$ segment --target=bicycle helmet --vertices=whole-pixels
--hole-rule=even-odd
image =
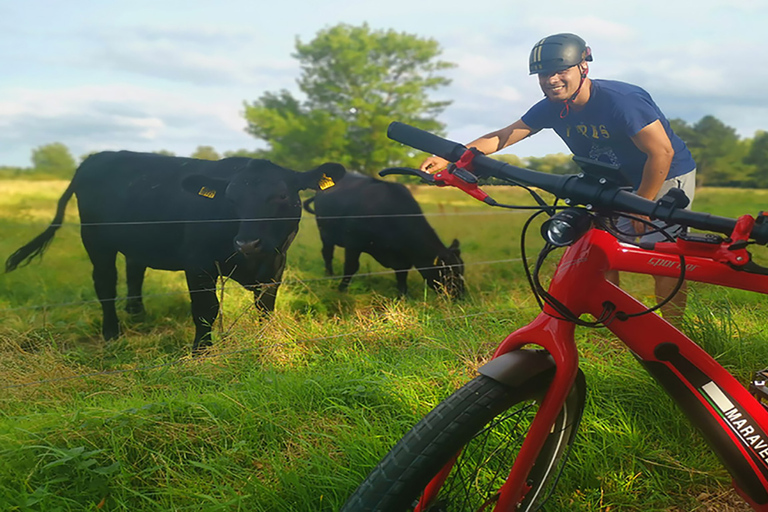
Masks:
[[[542,39],[533,47],[529,60],[529,74],[550,73],[558,72],[579,64],[583,61],[592,61],[591,50],[584,40],[575,34],[562,33],[549,36]]]

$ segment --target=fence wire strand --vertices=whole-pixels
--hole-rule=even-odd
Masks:
[[[261,286],[270,286],[298,284],[339,280],[345,277],[350,277],[354,278],[376,276],[394,274],[395,270],[386,270],[364,273],[357,273],[350,276],[345,275],[327,276],[315,278],[297,279],[288,279],[279,281],[262,283]],[[0,313],[14,312],[28,310],[43,310],[100,303],[99,299],[92,299],[90,300],[24,306],[20,306],[8,308],[0,308]],[[136,298],[149,298],[164,297],[180,295],[188,295],[190,292],[187,290],[173,292],[146,294],[139,296],[128,296],[115,298],[115,303]],[[494,260],[490,260],[478,262],[465,262],[463,266],[468,267],[474,266],[518,262],[523,260],[520,258],[509,258],[511,259]],[[419,271],[444,267],[428,266],[430,267],[414,267],[408,270],[414,270]],[[204,292],[217,291],[217,288],[203,288],[194,292]]]
[[[312,342],[324,341],[380,331],[391,328],[392,324],[383,326],[288,342],[274,343],[270,345],[241,349],[209,355],[204,354],[193,357],[185,356],[168,362],[131,368],[116,369],[42,380],[12,385],[0,386],[0,391],[88,378],[137,372],[170,367],[189,362],[215,358],[228,357],[257,350],[269,350],[292,344],[304,344]],[[160,221],[138,221],[91,223],[64,222],[59,224],[45,224],[60,227],[71,227],[157,225],[280,221],[302,221],[310,217],[298,217],[231,219],[168,220]],[[456,212],[437,212],[406,214],[391,214],[348,216],[323,216],[318,218],[326,220],[347,219],[402,218],[507,215],[523,212],[506,210],[502,211]],[[26,310],[41,310],[100,303],[98,299],[90,300],[6,308],[0,309],[4,313]],[[276,282],[263,283],[264,286],[316,283],[344,278],[344,275],[302,279],[288,279]],[[498,314],[519,309],[517,307],[508,309],[445,317],[435,320],[439,322],[464,319],[483,315]],[[521,258],[506,259],[475,262],[465,262],[464,267],[519,262]],[[228,337],[235,325],[247,312],[252,306],[248,306],[238,315],[223,335],[222,340]],[[353,278],[393,274],[394,270],[381,271],[353,274]],[[143,299],[185,294],[190,291],[173,292],[142,295]],[[253,337],[259,338],[268,327],[268,323]],[[416,267],[417,271],[425,270],[438,267]],[[138,297],[115,298],[116,302]],[[199,291],[216,291],[216,289],[207,289]]]
[[[323,341],[382,331],[393,327],[391,324],[382,326],[325,336],[275,343],[270,345],[233,350],[214,354],[203,354],[196,356],[184,356],[169,362],[130,368],[108,370],[41,380],[4,386],[0,386],[0,390],[8,390],[81,379],[129,373],[135,373],[144,371],[170,367],[189,362],[222,358],[255,351],[265,351],[296,344],[305,344],[313,342]],[[499,310],[487,311],[456,316],[452,315],[429,320],[437,322],[444,322],[464,319],[486,315],[496,315],[513,311],[519,311],[520,308],[507,308]],[[259,332],[251,337],[257,338],[268,328],[266,324]]]

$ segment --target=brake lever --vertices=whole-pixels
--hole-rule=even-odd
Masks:
[[[389,167],[391,168],[386,168],[379,172],[379,175],[383,177],[389,175],[395,174],[404,175],[411,175],[416,176],[420,178],[425,182],[431,184],[436,184],[435,176],[429,173],[416,169],[405,167]]]
[[[446,170],[432,174],[416,169],[404,167],[395,167],[387,168],[379,172],[380,177],[394,174],[409,175],[417,176],[427,183],[441,187],[446,186],[451,186],[459,189],[477,199],[491,205],[495,205],[496,201],[489,197],[478,185],[478,179],[474,174],[467,170],[456,166],[455,164],[451,163]]]

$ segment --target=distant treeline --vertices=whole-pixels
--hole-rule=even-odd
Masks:
[[[692,125],[678,118],[670,121],[674,130],[686,143],[692,153],[697,164],[698,185],[749,188],[768,188],[768,132],[760,130],[756,132],[753,138],[740,138],[735,130],[713,116],[706,116]],[[31,154],[31,167],[20,167],[0,166],[0,178],[45,179],[70,179],[79,163],[64,144],[56,142],[38,147]],[[562,174],[576,173],[578,169],[570,155],[559,153],[540,157],[518,157],[514,155],[501,155],[497,157],[514,165],[551,173]],[[269,158],[269,151],[240,149],[219,154],[212,146],[199,146],[189,157],[212,160],[233,156],[243,156],[257,158]],[[174,155],[171,151],[157,150],[159,154]],[[79,160],[83,160],[89,155],[83,155]]]
[[[91,154],[82,155],[79,159],[74,158],[66,145],[57,142],[40,146],[31,151],[31,167],[17,167],[0,165],[0,179],[11,179],[15,178],[40,180],[51,179],[71,179],[77,166]],[[196,150],[189,156],[193,158],[212,160],[235,156],[244,156],[252,158],[264,158],[263,152],[258,150],[252,151],[243,149],[234,151],[228,151],[220,154],[211,146],[198,146]],[[171,156],[177,156],[173,152],[161,149],[153,152],[159,154]]]
[[[756,132],[753,138],[740,138],[734,129],[713,116],[705,116],[699,121],[691,125],[680,119],[674,119],[670,122],[675,133],[684,140],[693,155],[697,165],[697,182],[699,186],[709,186],[751,188],[768,188],[768,132],[760,130]],[[537,170],[559,174],[569,174],[578,172],[578,168],[569,155],[563,154],[555,154],[542,157],[519,158],[510,154],[498,157],[511,164]]]

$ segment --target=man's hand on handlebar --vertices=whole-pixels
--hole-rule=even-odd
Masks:
[[[632,224],[634,231],[638,234],[642,234],[646,232],[648,228],[648,225],[639,220],[632,220]],[[637,215],[638,218],[647,221],[649,224],[651,219],[647,216]]]
[[[422,162],[419,168],[423,171],[433,174],[440,171],[444,169],[449,165],[449,161],[437,156],[433,156],[429,157]]]

